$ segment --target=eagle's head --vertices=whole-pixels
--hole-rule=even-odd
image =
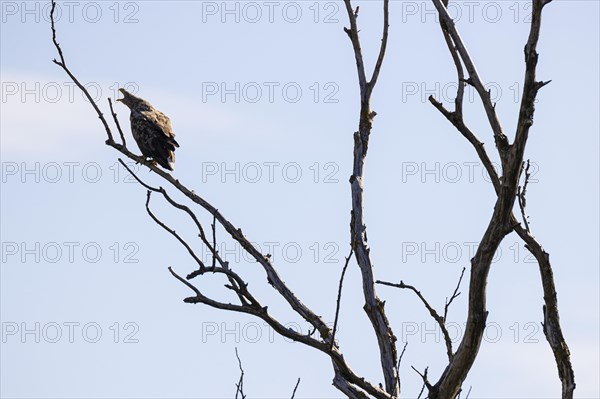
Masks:
[[[119,91],[123,94],[123,98],[115,100],[121,102],[125,105],[131,109],[132,108],[136,105],[144,102],[144,100],[140,98],[133,95],[123,88],[119,88]]]

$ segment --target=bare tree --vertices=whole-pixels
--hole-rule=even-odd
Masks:
[[[459,397],[463,384],[478,354],[486,324],[486,287],[493,256],[504,238],[514,230],[538,262],[544,295],[543,320],[544,333],[555,357],[564,399],[572,398],[575,385],[568,347],[562,333],[558,315],[557,298],[549,256],[531,233],[525,210],[525,197],[529,176],[528,165],[525,161],[525,147],[533,120],[535,100],[540,89],[550,82],[536,79],[537,53],[542,11],[551,0],[532,0],[532,19],[529,36],[525,48],[525,78],[516,131],[512,143],[504,132],[490,95],[447,9],[448,0],[432,0],[439,15],[442,34],[456,68],[458,87],[453,111],[448,109],[432,96],[429,101],[471,144],[489,174],[497,197],[492,215],[471,263],[468,291],[468,312],[465,334],[455,351],[446,326],[449,307],[460,294],[459,289],[465,270],[461,274],[455,289],[447,301],[442,316],[415,286],[376,280],[367,239],[364,214],[364,169],[375,113],[371,108],[371,96],[376,86],[385,56],[389,29],[389,0],[383,0],[383,20],[381,42],[373,71],[367,71],[361,48],[358,25],[359,7],[354,8],[350,0],[344,0],[350,27],[344,29],[350,39],[355,58],[360,92],[360,109],[358,117],[358,130],[354,132],[353,169],[350,179],[352,203],[350,226],[350,253],[346,260],[339,283],[334,326],[330,328],[322,318],[304,304],[280,277],[269,255],[261,253],[241,231],[214,206],[171,175],[129,149],[110,98],[107,103],[121,142],[116,141],[108,121],[88,92],[69,68],[56,37],[54,14],[56,3],[52,0],[51,20],[52,38],[60,59],[53,61],[64,70],[92,104],[107,134],[106,144],[130,159],[144,165],[212,217],[210,231],[204,227],[196,213],[190,206],[176,201],[166,188],[149,185],[138,176],[119,158],[120,162],[147,191],[145,207],[152,220],[174,237],[187,251],[198,267],[184,277],[169,266],[170,273],[194,294],[184,299],[186,303],[201,303],[215,308],[252,315],[267,322],[278,334],[326,354],[332,363],[334,385],[350,399],[369,398],[387,399],[400,397],[399,365],[406,349],[406,344],[399,357],[394,335],[384,307],[376,292],[376,283],[413,291],[442,330],[449,364],[436,380],[430,380],[427,367],[422,373],[413,367],[420,376],[430,399]],[[377,341],[384,386],[369,381],[352,370],[335,338],[345,272],[352,258],[356,261],[361,274],[366,313]],[[305,335],[286,327],[269,312],[267,306],[258,301],[241,275],[219,255],[216,243],[217,224],[254,259],[264,271],[267,281],[287,303],[290,309],[301,317],[313,330],[312,334]],[[465,85],[472,85],[483,105],[501,162],[501,174],[497,174],[483,143],[463,120],[463,100]],[[188,242],[153,213],[150,205],[153,194],[161,196],[169,204],[187,215],[197,229],[201,245],[207,248],[213,259],[206,265],[196,253],[197,244]],[[227,280],[225,287],[235,293],[238,303],[227,303],[206,296],[192,281],[197,278],[209,278],[222,274]],[[236,396],[246,397],[243,391],[243,369],[238,356],[241,375],[237,387]],[[524,228],[513,213],[516,201],[519,206]]]

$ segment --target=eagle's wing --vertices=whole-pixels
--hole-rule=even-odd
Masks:
[[[133,109],[131,114],[132,132],[137,143],[144,155],[153,159],[166,169],[172,170],[171,163],[175,162],[174,151],[179,145],[174,138],[175,134],[172,132],[170,120],[163,114],[153,109],[139,111]]]
[[[179,146],[175,139],[175,134],[172,129],[171,122],[169,118],[161,112],[155,109],[151,110],[143,111],[140,114],[166,136],[168,142],[172,144],[176,147],[180,147]]]

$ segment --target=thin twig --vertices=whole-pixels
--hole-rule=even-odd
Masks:
[[[398,288],[403,289],[407,289],[413,291],[418,297],[424,305],[429,312],[432,317],[439,325],[444,337],[448,359],[452,360],[453,356],[452,341],[450,337],[449,333],[445,325],[445,321],[423,296],[420,291],[413,286],[405,284],[402,280],[399,284],[379,280],[375,283],[379,284]]]
[[[452,295],[449,300],[446,297],[446,302],[444,310],[444,314],[443,318],[445,323],[447,320],[447,316],[449,307],[455,298],[456,298],[461,294],[458,291],[466,269],[464,266],[463,268],[456,287]]]
[[[173,267],[168,267],[169,272],[178,280],[188,287],[189,288],[196,294],[196,298],[202,298],[203,296],[199,290],[192,284],[185,279],[178,275],[172,268]],[[190,298],[185,298],[188,299]]]
[[[428,380],[428,367],[425,368],[424,373],[419,372],[414,366],[410,367],[422,378],[423,382],[423,389],[422,387],[420,394],[419,392],[418,398],[420,398],[423,392],[425,387],[427,387],[430,391],[433,387]]]
[[[470,386],[466,396],[465,399],[469,399],[470,394],[472,389],[472,386]]]
[[[397,367],[398,371],[398,385],[399,389],[398,393],[400,396],[401,390],[400,369],[401,363],[406,350],[408,345],[408,341],[405,343],[403,348],[398,359]]]
[[[372,91],[377,81],[383,62],[387,45],[388,40],[389,20],[389,0],[384,0],[383,3],[384,10],[383,11],[384,15],[383,30],[380,49],[378,57],[376,62],[371,79],[368,84],[370,92]]]
[[[246,397],[243,390],[244,376],[244,371],[242,365],[241,360],[238,353],[237,346],[235,349],[236,358],[237,358],[240,371],[240,377],[238,382],[236,385],[236,393],[235,398],[238,399],[239,395],[241,395],[241,399],[245,399]]]
[[[112,103],[111,98],[108,98],[108,101],[111,113],[112,116],[116,126],[121,138],[123,147],[126,147],[126,142],[124,134],[121,127],[116,113],[113,108],[113,104]]]
[[[108,137],[107,144],[115,144],[109,125],[92,97],[87,90],[67,67],[65,59],[61,48],[57,40],[56,33],[54,15],[56,5],[56,1],[52,0],[51,5],[52,3],[50,14],[52,37],[54,45],[60,57],[60,62],[53,58],[53,62],[64,70],[77,86],[84,94],[98,115],[106,131]]]
[[[348,35],[352,43],[354,51],[359,83],[361,91],[361,102],[366,101],[368,94],[368,82],[367,82],[362,51],[358,34],[358,29],[356,20],[358,14],[353,11],[350,0],[344,0],[350,24],[350,28],[343,28]]]
[[[147,212],[152,219],[160,226],[176,238],[180,243],[180,244],[184,246],[190,255],[196,262],[201,270],[205,269],[205,265],[201,260],[195,253],[187,242],[174,230],[170,228],[165,224],[157,218],[151,210],[149,206],[152,191],[147,189],[147,199],[145,204]]]
[[[406,341],[404,346],[402,350],[398,360],[398,364],[397,367],[400,368],[401,362],[404,355],[407,347],[408,345],[408,341]]]
[[[294,399],[296,392],[301,380],[300,377],[299,377],[297,381],[293,391],[292,394],[291,398],[289,399]]]
[[[338,320],[340,308],[343,283],[346,271],[353,253],[353,249],[352,248],[349,255],[346,259],[345,264],[342,270],[339,283],[337,300],[336,304],[336,308],[334,322],[331,339],[331,349],[335,344],[335,335],[337,330]]]
[[[118,158],[118,160],[121,164],[131,175],[138,183],[148,190],[155,192],[159,192],[162,190],[159,188],[153,187],[147,184],[141,180],[133,170],[129,168],[127,164],[120,158]]]
[[[213,216],[213,222],[211,225],[212,229],[213,247],[214,249],[212,259],[212,267],[214,268],[216,264],[216,260],[218,253],[216,249],[217,245],[216,240],[216,218],[217,217]]]

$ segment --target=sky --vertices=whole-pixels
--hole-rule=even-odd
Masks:
[[[0,397],[11,398],[232,398],[239,378],[236,347],[243,363],[245,392],[253,398],[289,398],[299,377],[298,398],[332,398],[342,396],[332,385],[331,361],[308,347],[285,340],[258,319],[182,302],[191,292],[168,273],[167,266],[185,275],[195,266],[184,248],[149,218],[145,211],[146,191],[118,164],[119,153],[104,144],[107,135],[89,103],[52,61],[57,55],[51,41],[47,1],[0,1],[1,98],[0,139],[1,174]],[[106,98],[116,98],[119,86],[133,91],[170,117],[179,143],[173,175],[216,207],[272,260],[283,279],[301,299],[327,322],[333,324],[339,278],[349,247],[350,185],[353,137],[358,121],[358,83],[351,44],[342,28],[348,24],[342,2],[308,0],[275,2],[199,1],[61,1],[57,32],[69,67],[94,96],[105,115],[110,115]],[[365,217],[376,279],[415,284],[439,311],[452,293],[463,267],[467,267],[492,213],[496,195],[472,147],[426,100],[430,94],[451,106],[456,86],[454,69],[431,4],[426,1],[391,1],[389,47],[372,100],[375,117],[365,172]],[[532,232],[550,255],[556,282],[562,328],[571,352],[579,399],[600,397],[599,301],[599,2],[555,0],[544,9],[539,46],[538,79],[553,81],[540,91],[526,152],[533,169],[526,200]],[[479,355],[464,385],[471,398],[559,398],[560,385],[553,357],[541,329],[543,297],[537,265],[514,232],[501,243],[488,280],[488,324]],[[450,10],[482,78],[489,87],[507,136],[514,137],[524,71],[523,48],[529,31],[529,1],[451,1]],[[425,369],[436,381],[447,362],[440,330],[411,292],[377,286],[400,347],[409,342],[400,369],[404,397],[417,397],[422,380],[411,368]],[[382,382],[375,337],[364,312],[359,269],[352,260],[344,283],[337,338],[351,368],[375,383]],[[218,249],[282,323],[308,334],[308,328],[267,283],[263,271],[217,228]],[[381,1],[361,1],[358,21],[367,70],[374,65],[381,37]],[[466,89],[465,118],[497,164],[498,158],[482,107],[473,90]],[[163,220],[187,238],[201,256],[207,257],[189,220],[154,196],[150,207]],[[467,278],[447,317],[456,348],[465,327]],[[220,279],[209,276],[198,285],[213,298],[233,300]],[[126,107],[115,105],[130,149],[138,152],[130,133]],[[145,182],[162,185],[158,177],[141,166],[131,165]],[[213,220],[194,207],[206,228]]]

